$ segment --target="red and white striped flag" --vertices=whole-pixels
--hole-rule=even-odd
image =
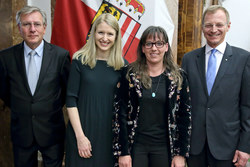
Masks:
[[[100,14],[105,13],[110,13],[116,17],[119,23],[121,30],[122,34],[123,52],[124,56],[129,62],[133,62],[136,58],[136,49],[139,42],[139,39],[142,33],[148,26],[153,25],[164,27],[167,32],[169,36],[171,43],[172,39],[174,30],[174,26],[171,19],[166,5],[165,0],[159,0],[155,1],[149,0],[69,0],[57,0],[56,3],[54,19],[51,42],[64,48],[70,51],[71,55],[83,46],[86,42],[91,26],[94,21]]]

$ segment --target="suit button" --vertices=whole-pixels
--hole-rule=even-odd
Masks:
[[[35,115],[32,115],[32,119],[35,119]]]

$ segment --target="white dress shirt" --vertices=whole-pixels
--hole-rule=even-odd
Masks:
[[[219,69],[224,53],[226,48],[226,43],[224,40],[220,45],[215,48],[216,50],[217,48],[217,52],[215,54],[217,62],[216,67],[216,76]],[[211,53],[211,50],[214,48],[210,47],[207,43],[205,48],[206,60],[206,71],[207,73],[208,60]]]

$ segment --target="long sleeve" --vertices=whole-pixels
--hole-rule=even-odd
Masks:
[[[114,145],[115,155],[127,155],[129,154],[128,149],[128,136],[127,123],[128,103],[128,82],[126,78],[126,68],[123,68],[121,76],[120,85],[120,86],[118,89],[115,100],[115,117],[114,130],[115,134],[114,141],[115,142]]]
[[[61,75],[61,79],[62,91],[63,103],[61,104],[65,104],[66,94],[67,85],[70,69],[70,65],[71,65],[69,52],[66,52],[66,55],[64,59],[60,74]]]
[[[175,150],[177,150],[178,154],[182,156],[187,157],[189,156],[190,147],[191,127],[191,102],[189,88],[187,79],[185,75],[183,75],[183,79],[182,88],[180,91],[180,97],[178,98],[180,102],[179,109],[180,110],[176,113],[177,117],[176,122],[177,120],[177,133],[178,139],[175,144]]]
[[[242,77],[243,77],[241,86],[240,99],[240,120],[241,124],[240,139],[238,146],[238,149],[241,151],[248,153],[250,153],[250,111],[250,55],[249,55],[244,69]]]

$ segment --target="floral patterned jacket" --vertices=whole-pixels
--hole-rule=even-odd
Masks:
[[[126,79],[126,74],[128,67],[126,66],[123,70],[122,75],[115,98],[114,108],[115,107],[113,122],[113,128],[114,136],[113,145],[114,155],[117,159],[121,155],[128,155],[130,154],[136,132],[138,118],[140,109],[139,102],[139,98],[142,98],[142,94],[143,94],[139,76],[132,72],[129,73],[129,80]],[[170,85],[167,90],[168,96],[168,111],[170,111],[167,116],[169,136],[171,157],[178,155],[188,157],[190,148],[191,124],[191,106],[189,89],[188,82],[186,76],[182,70],[183,81],[182,85],[182,89],[178,89],[177,84],[173,80],[170,73],[166,73],[166,77],[171,81]],[[117,162],[114,166],[118,166]]]

